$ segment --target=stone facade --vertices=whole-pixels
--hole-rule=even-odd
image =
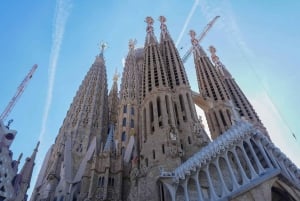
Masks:
[[[22,153],[17,160],[13,160],[13,153],[10,149],[10,146],[13,142],[16,136],[17,131],[11,129],[3,124],[2,120],[0,120],[0,201],[22,201],[27,200],[27,191],[30,185],[31,178],[34,165],[35,158],[38,150],[39,142],[37,145],[31,157],[27,157],[25,162],[21,170],[19,172],[18,168],[22,155]]]
[[[104,46],[83,81],[72,103],[54,144],[47,153],[31,198],[32,201],[49,201],[126,200],[130,201],[145,200],[155,201],[182,200],[279,200],[285,196],[290,200],[300,200],[300,170],[276,148],[269,139],[267,133],[253,108],[234,80],[215,54],[215,49],[211,48],[213,64],[199,44],[194,31],[190,32],[200,93],[192,92],[185,68],[166,25],[166,17],[159,17],[161,33],[159,42],[154,34],[153,20],[150,16],[146,18],[146,35],[144,48],[135,48],[135,40],[130,40],[119,92],[117,83],[118,75],[114,76],[112,89],[107,93],[106,67],[103,54]],[[195,102],[204,110],[213,141],[209,138],[195,110]]]

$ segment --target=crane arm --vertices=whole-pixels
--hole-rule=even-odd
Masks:
[[[34,64],[29,72],[21,83],[17,89],[16,93],[15,94],[5,109],[2,113],[0,117],[0,120],[4,121],[10,113],[13,108],[15,105],[17,101],[20,97],[24,91],[24,90],[27,85],[29,81],[32,77],[38,66],[37,64]]]
[[[206,35],[211,28],[214,24],[216,21],[220,16],[217,16],[213,18],[214,19],[210,21],[206,26],[200,35],[198,39],[199,44],[201,40],[202,42],[202,40]],[[194,47],[190,47],[188,51],[186,52],[182,58],[183,63],[185,63],[187,59],[188,59],[192,52],[193,48]]]

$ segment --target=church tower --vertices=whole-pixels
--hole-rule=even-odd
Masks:
[[[196,38],[196,34],[192,29],[190,32],[191,40],[193,47],[194,61],[197,75],[199,91],[200,91],[200,98],[204,99],[206,106],[204,107],[200,106],[204,110],[207,121],[211,135],[212,139],[216,138],[230,128],[233,123],[233,120],[235,112],[229,95],[226,88],[224,83],[216,69],[213,65]]]
[[[91,146],[91,147],[95,145],[94,149],[89,149],[87,154],[83,160],[82,159],[82,164],[84,164],[85,169],[81,169],[85,172],[76,181],[79,185],[80,189],[72,189],[78,192],[79,196],[79,200],[121,200],[121,194],[122,178],[123,170],[121,156],[116,148],[115,143],[115,126],[117,122],[118,106],[119,101],[118,94],[118,74],[116,73],[113,79],[113,84],[108,97],[109,122],[109,126],[108,135],[104,144],[97,140]]]
[[[140,143],[139,134],[140,136],[139,127],[139,113],[140,101],[142,68],[143,60],[143,49],[141,48],[135,49],[135,45],[136,41],[132,39],[129,42],[129,50],[127,56],[125,60],[125,65],[123,70],[120,93],[120,102],[118,110],[118,122],[116,131],[115,140],[116,146],[118,151],[121,155],[121,162],[123,165],[123,181],[122,185],[123,193],[123,200],[127,197],[130,190],[130,173],[132,168],[138,168],[139,148],[139,141]]]
[[[123,159],[125,164],[131,163],[132,157],[137,157],[138,135],[138,120],[139,116],[138,116],[140,93],[141,68],[138,66],[137,61],[135,46],[135,41],[130,39],[129,44],[129,51],[125,61],[125,64],[123,72],[121,85],[120,96],[120,100],[118,122],[118,133],[116,137],[115,137],[117,145],[123,155]]]
[[[267,130],[266,129],[263,125],[259,117],[253,107],[232,76],[230,72],[226,69],[225,65],[221,62],[219,58],[216,54],[216,48],[210,45],[209,50],[211,54],[211,58],[220,76],[223,80],[228,91],[239,116],[247,120],[257,127],[258,128],[264,133],[268,136]]]
[[[93,149],[96,143],[100,147],[106,140],[108,129],[108,105],[107,86],[106,69],[103,54],[105,45],[102,45],[100,54],[96,56],[95,62],[94,62],[84,79],[75,96],[57,137],[54,144],[51,149],[51,154],[48,161],[44,161],[48,164],[44,165],[42,170],[44,177],[40,182],[36,184],[34,194],[32,197],[33,200],[46,199],[70,199],[70,190],[72,187],[74,180],[78,180],[80,174],[82,175],[86,165],[81,165],[84,158],[91,154],[89,150]]]
[[[153,20],[150,16],[146,18],[147,28],[144,50],[144,66],[143,73],[142,94],[140,126],[142,124],[141,133],[140,167],[144,177],[140,178],[138,182],[139,188],[139,195],[144,197],[143,200],[158,200],[158,196],[156,186],[156,178],[159,174],[159,167],[163,166],[168,169],[180,165],[183,152],[180,145],[180,140],[178,136],[178,132],[171,90],[169,86],[167,75],[159,44],[154,34],[153,27]]]
[[[167,73],[167,77],[169,82],[169,85],[172,91],[172,99],[174,103],[173,107],[175,112],[175,123],[179,133],[180,146],[184,154],[183,156],[183,160],[187,159],[202,147],[206,145],[210,141],[202,126],[201,122],[198,120],[196,110],[192,98],[191,90],[186,72],[178,51],[176,48],[165,23],[167,19],[163,16],[160,16],[161,27],[160,42],[160,46],[165,69]]]

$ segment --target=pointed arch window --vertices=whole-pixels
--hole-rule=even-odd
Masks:
[[[124,105],[123,108],[123,113],[127,113],[127,105]]]
[[[148,157],[147,159],[146,157],[145,162],[146,167],[148,167]]]
[[[123,118],[122,126],[125,127],[126,125],[126,118]]]
[[[183,120],[186,121],[187,121],[185,107],[183,97],[180,93],[179,98],[180,106],[182,114]]]
[[[134,129],[134,120],[132,118],[130,124],[132,129],[133,127]]]
[[[122,142],[126,141],[126,132],[124,131],[123,130],[121,138]]]
[[[102,176],[101,175],[98,179],[98,187],[103,187],[104,186],[104,182],[105,178]]]

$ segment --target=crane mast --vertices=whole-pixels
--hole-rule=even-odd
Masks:
[[[38,66],[37,64],[34,64],[29,72],[21,83],[17,89],[16,93],[15,94],[5,109],[2,113],[0,117],[1,122],[2,121],[6,121],[5,120],[8,116],[18,100],[24,91],[24,90],[27,85],[29,81],[32,77]]]
[[[213,17],[215,18],[209,22],[200,35],[198,39],[199,43],[201,42],[199,41],[203,41],[202,40],[206,35],[208,31],[209,31],[216,21],[220,16],[215,16],[217,17]],[[192,53],[193,47],[190,47],[188,51],[186,52],[182,58],[183,63],[185,63],[191,54]]]

